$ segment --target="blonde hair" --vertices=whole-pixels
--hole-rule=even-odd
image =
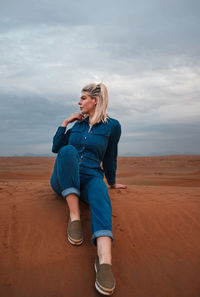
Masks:
[[[97,98],[97,102],[94,115],[91,120],[91,124],[93,125],[102,121],[103,123],[107,122],[108,118],[107,112],[108,104],[108,91],[106,86],[102,83],[97,84],[93,83],[92,84],[86,85],[82,90],[82,92],[84,92],[88,94],[91,98]]]

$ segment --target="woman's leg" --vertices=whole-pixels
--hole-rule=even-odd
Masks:
[[[80,220],[79,199],[78,197],[80,192],[79,168],[78,165],[78,154],[74,147],[70,145],[62,147],[59,152],[55,162],[53,173],[51,177],[51,185],[53,189],[58,195],[62,195],[63,198],[65,198],[69,208],[71,220]],[[67,195],[65,194],[70,193]]]
[[[110,200],[108,193],[107,187],[102,179],[98,177],[93,177],[87,178],[83,176],[81,179],[81,196],[80,198],[89,203],[90,207],[91,216],[91,220],[92,240],[95,245],[97,245],[97,252],[99,257],[100,263],[111,263],[111,243],[113,238],[112,229],[112,210]]]
[[[53,173],[51,177],[51,185],[53,189],[57,194],[62,196],[65,200],[67,195],[74,194],[79,197],[80,195],[80,187],[79,166],[79,158],[77,150],[71,145],[66,145],[61,148],[58,153],[55,163]]]
[[[97,245],[97,255],[95,262],[95,267],[96,275],[95,286],[99,293],[106,295],[111,295],[115,288],[115,280],[113,275],[111,261],[112,263],[111,249],[111,245],[113,237],[112,232],[112,211],[110,199],[107,188],[102,178],[92,177],[88,182],[84,184],[84,187],[80,187],[84,189],[80,195],[83,196],[88,197],[88,201],[90,206],[91,218],[92,240],[95,245]],[[82,179],[81,184],[82,186]]]
[[[66,196],[66,200],[69,208],[70,216],[71,221],[80,220],[80,215],[79,200],[78,196],[75,194],[70,194]]]
[[[57,194],[62,196],[66,201],[68,205],[70,214],[70,219],[68,225],[67,231],[68,239],[72,244],[79,245],[83,242],[82,228],[80,220],[80,210],[79,205],[80,187],[79,166],[78,161],[79,163],[79,158],[78,153],[75,148],[71,145],[66,145],[60,149],[57,157],[55,163],[53,173],[51,179],[51,185],[53,189]]]
[[[111,245],[112,244],[111,239],[111,238],[106,236],[104,237],[99,237],[95,240],[97,240],[97,252],[99,259],[99,263],[101,264],[105,263],[110,264],[112,264],[112,260]]]

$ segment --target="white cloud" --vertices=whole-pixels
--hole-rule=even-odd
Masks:
[[[135,138],[141,146],[140,150],[144,150],[143,144],[146,138],[145,150],[153,150],[154,142],[147,141],[148,137],[156,139],[155,144],[163,139],[159,127],[170,130],[169,123],[174,125],[174,132],[180,123],[186,123],[192,128],[194,123],[198,123],[200,112],[199,96],[200,92],[200,65],[198,56],[199,48],[198,30],[199,26],[195,1],[191,1],[189,7],[186,1],[181,2],[182,12],[178,8],[180,3],[152,1],[147,5],[144,1],[137,2],[126,1],[127,5],[122,1],[116,2],[113,15],[113,7],[110,2],[105,5],[103,0],[100,10],[98,4],[86,0],[82,9],[78,9],[77,3],[70,3],[61,0],[55,5],[53,1],[48,2],[48,10],[45,0],[37,3],[30,1],[30,7],[26,1],[14,4],[8,1],[2,6],[0,12],[2,28],[0,32],[0,96],[2,115],[1,120],[1,128],[8,124],[9,119],[4,118],[14,106],[18,106],[21,112],[12,114],[16,129],[27,121],[27,113],[31,111],[27,103],[32,106],[33,116],[40,119],[45,112],[45,126],[53,117],[58,119],[56,112],[61,112],[64,107],[72,106],[71,111],[76,108],[81,89],[86,83],[103,81],[108,87],[110,96],[110,115],[119,119],[122,124],[124,133],[122,137],[121,151],[127,151],[131,138],[133,144]],[[177,150],[182,150],[182,144],[176,143]],[[5,102],[9,98],[16,98],[9,101],[10,107]],[[197,136],[192,134],[194,143]],[[41,127],[40,133],[45,133]],[[38,108],[34,108],[34,101]],[[34,117],[32,123],[36,124]],[[50,106],[45,110],[49,102]],[[4,108],[8,113],[3,112]],[[45,146],[40,148],[44,150]]]

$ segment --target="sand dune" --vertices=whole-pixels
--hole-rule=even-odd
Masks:
[[[113,254],[113,268],[117,283],[117,287],[113,296],[120,297],[200,297],[200,156],[195,156],[137,157],[119,158],[118,167],[118,182],[127,184],[128,188],[124,190],[109,190],[113,208],[113,229],[114,233]],[[56,297],[99,296],[94,287],[95,275],[93,266],[96,250],[91,241],[89,208],[85,204],[81,204],[81,208],[85,240],[83,245],[79,247],[71,246],[66,239],[66,227],[68,213],[65,202],[57,197],[50,188],[49,181],[55,158],[51,157],[1,157],[0,162],[0,235],[1,239],[0,252],[0,297]]]

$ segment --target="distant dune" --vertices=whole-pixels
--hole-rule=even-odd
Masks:
[[[113,269],[117,284],[116,290],[113,296],[124,297],[200,297],[200,291],[200,155],[176,155],[172,156],[142,157],[120,157],[118,161],[117,181],[129,185],[126,190],[109,190],[113,209],[113,229],[114,233],[113,254]],[[91,244],[90,215],[87,205],[81,203],[81,208],[85,240],[83,245],[79,247],[71,246],[66,239],[66,231],[68,211],[65,202],[52,191],[49,182],[54,163],[55,157],[25,157],[0,157],[0,286],[0,297],[57,297],[100,296],[96,291],[94,286],[95,276],[93,265],[96,252],[95,247]]]

